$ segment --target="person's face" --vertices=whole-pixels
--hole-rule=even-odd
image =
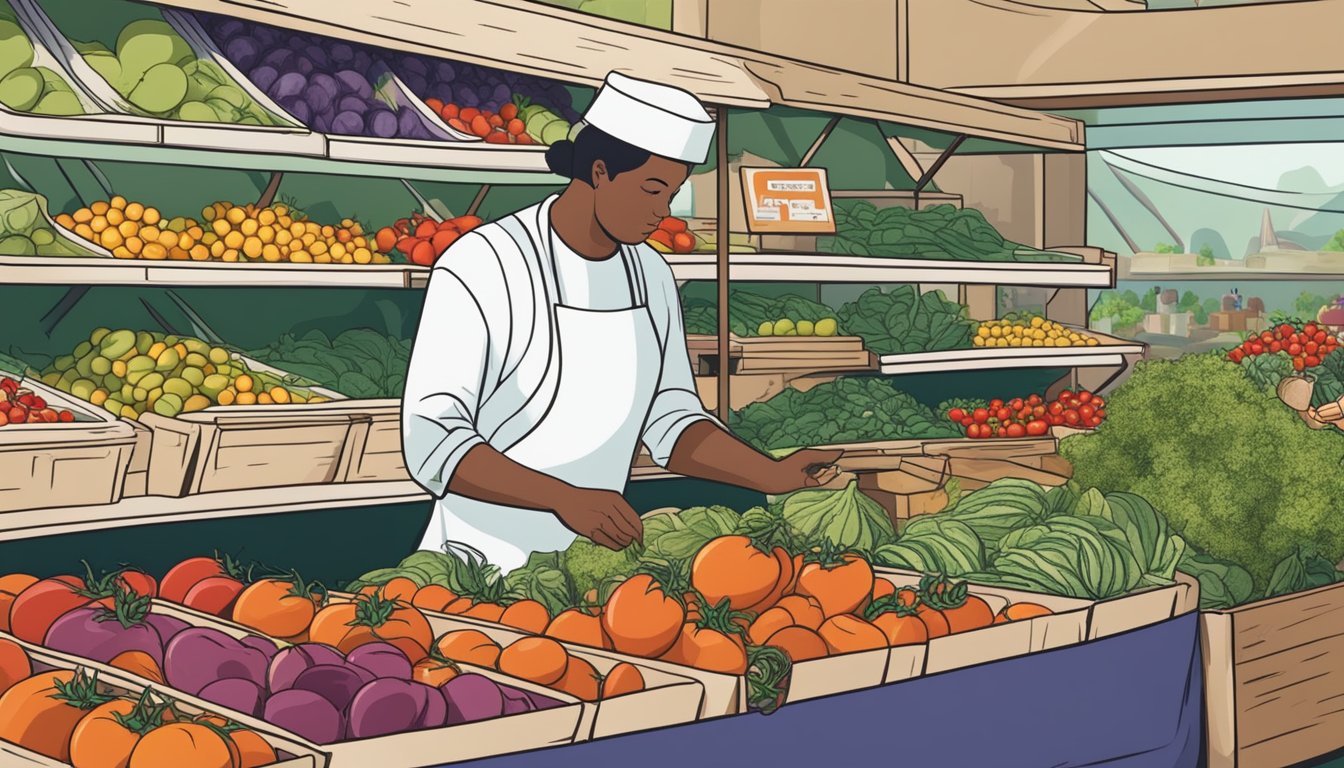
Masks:
[[[594,163],[593,175],[595,196],[595,211],[598,222],[609,236],[622,243],[632,245],[644,242],[657,228],[661,220],[669,216],[671,199],[689,176],[689,170],[684,163],[652,155],[643,166],[621,173],[614,180],[608,176],[604,162],[600,160]]]

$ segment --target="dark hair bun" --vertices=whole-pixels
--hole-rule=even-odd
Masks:
[[[550,170],[557,175],[572,179],[574,175],[574,167],[575,147],[574,143],[566,139],[557,142],[549,146],[545,154],[545,159]]]

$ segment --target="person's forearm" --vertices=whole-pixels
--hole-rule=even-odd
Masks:
[[[468,451],[458,464],[448,485],[448,490],[455,494],[494,504],[545,511],[553,511],[558,500],[573,487],[562,481],[519,464],[487,444],[480,444]]]
[[[765,493],[771,493],[778,490],[778,467],[776,461],[746,444],[711,421],[701,420],[687,427],[678,438],[666,468],[681,475],[730,484]]]

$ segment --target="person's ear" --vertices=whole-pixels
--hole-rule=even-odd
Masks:
[[[595,188],[598,185],[599,181],[604,182],[608,179],[606,166],[604,160],[600,159],[594,161],[592,169],[592,184]]]

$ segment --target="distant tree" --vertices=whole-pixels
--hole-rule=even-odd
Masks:
[[[1147,291],[1142,296],[1139,305],[1142,309],[1148,312],[1156,312],[1157,293],[1153,291]]]
[[[1200,267],[1215,266],[1216,262],[1213,248],[1207,244],[1200,248],[1196,261],[1196,265]]]
[[[1322,307],[1332,303],[1332,298],[1303,291],[1297,298],[1294,303],[1294,308],[1297,314],[1305,318],[1314,318]]]
[[[1154,248],[1154,252],[1160,254],[1171,254],[1180,253],[1181,249],[1174,245],[1166,243],[1157,243]]]
[[[1344,229],[1336,232],[1332,239],[1323,247],[1323,251],[1344,252]]]

